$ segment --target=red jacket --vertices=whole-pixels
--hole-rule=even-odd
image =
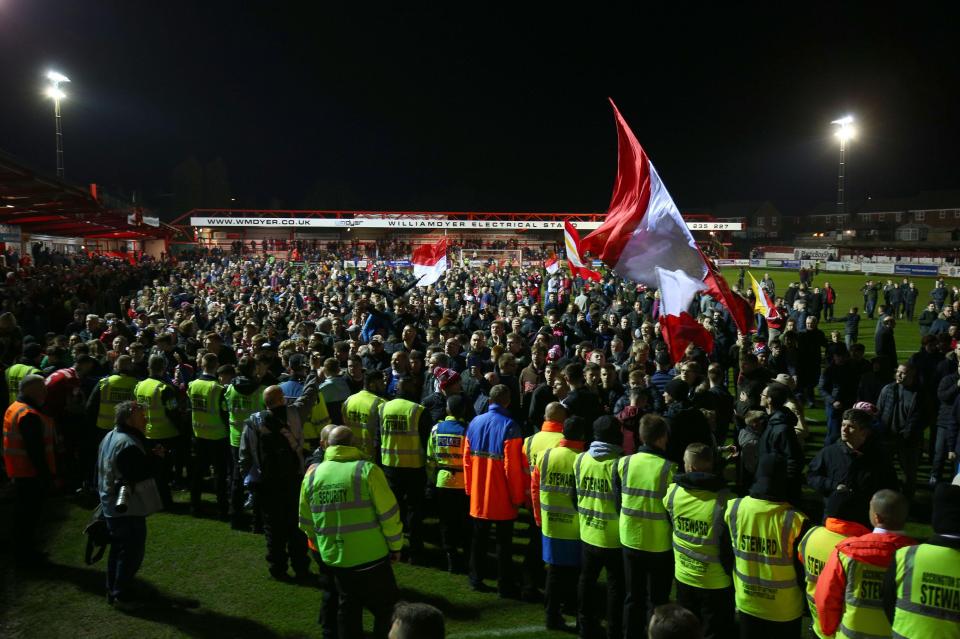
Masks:
[[[819,576],[815,593],[815,601],[821,630],[827,637],[835,634],[843,617],[846,585],[846,575],[840,562],[839,555],[841,553],[852,559],[883,569],[888,567],[898,549],[906,546],[915,545],[917,541],[907,536],[887,532],[879,533],[872,532],[858,537],[854,537],[840,542]]]
[[[474,418],[468,428],[463,450],[463,464],[466,494],[470,496],[470,513],[473,518],[492,520],[516,520],[518,508],[524,504],[529,480],[528,470],[522,449],[522,440],[519,427],[503,406],[491,402],[487,412]]]

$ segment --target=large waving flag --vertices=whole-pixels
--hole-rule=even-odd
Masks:
[[[604,223],[582,240],[581,249],[589,251],[623,277],[652,287],[658,285],[656,267],[673,272],[682,271],[692,278],[702,281],[707,271],[696,244],[681,215],[654,167],[612,100],[618,134],[618,172],[610,205]]]
[[[703,282],[690,277],[681,270],[671,271],[656,267],[660,297],[660,327],[674,362],[679,361],[683,356],[686,348],[691,342],[698,346],[708,354],[712,353],[714,342],[712,334],[699,324],[689,312],[690,300],[703,286]]]
[[[779,315],[774,303],[771,299],[765,288],[761,287],[750,271],[748,273],[751,283],[751,287],[755,296],[754,312],[761,315],[765,318],[775,318]]]
[[[741,295],[732,291],[713,260],[703,255],[704,260],[708,268],[708,273],[704,281],[706,285],[706,292],[727,308],[739,332],[745,335],[749,334],[753,329],[754,323],[754,313],[748,300]]]
[[[601,281],[601,274],[586,267],[581,257],[581,241],[578,233],[569,220],[565,220],[564,225],[564,230],[565,248],[570,270],[573,276],[579,275],[585,279],[589,279],[595,281]]]
[[[414,249],[411,259],[414,270],[414,274],[418,279],[416,286],[428,286],[437,282],[447,269],[447,238],[443,237],[435,244],[422,245]]]

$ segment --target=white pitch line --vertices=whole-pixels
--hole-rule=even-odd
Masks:
[[[522,635],[532,634],[540,632],[547,632],[545,626],[541,625],[539,626],[522,626],[507,630],[496,630],[474,631],[462,633],[457,633],[449,635],[449,639],[468,639],[482,637],[510,637]]]

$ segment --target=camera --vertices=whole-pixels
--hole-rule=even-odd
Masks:
[[[119,513],[124,513],[127,511],[130,492],[129,487],[123,483],[120,487],[115,505],[115,510]]]

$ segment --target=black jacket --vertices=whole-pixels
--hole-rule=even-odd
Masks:
[[[588,427],[588,432],[592,432],[592,427],[595,420],[604,414],[600,398],[585,387],[582,387],[571,391],[568,395],[562,402],[567,409],[569,415],[575,415],[583,417],[587,421]],[[535,424],[534,427],[538,429],[542,421]]]
[[[789,495],[791,503],[796,504],[799,497],[803,475],[804,457],[803,450],[796,433],[795,428],[797,421],[796,415],[788,409],[783,408],[773,411],[769,416],[767,427],[761,435],[758,447],[758,458],[766,454],[774,454],[781,458],[786,465]]]
[[[838,441],[820,450],[809,464],[807,479],[808,485],[824,497],[828,497],[839,485],[843,485],[858,496],[859,516],[857,520],[867,525],[870,498],[880,489],[899,490],[899,482],[895,469],[879,437],[871,435],[860,449],[855,451],[842,441]]]
[[[669,426],[669,437],[667,447],[667,457],[678,465],[683,463],[683,455],[688,445],[699,442],[712,446],[716,443],[706,418],[700,410],[692,407],[688,402],[673,402],[667,408],[664,414]]]

